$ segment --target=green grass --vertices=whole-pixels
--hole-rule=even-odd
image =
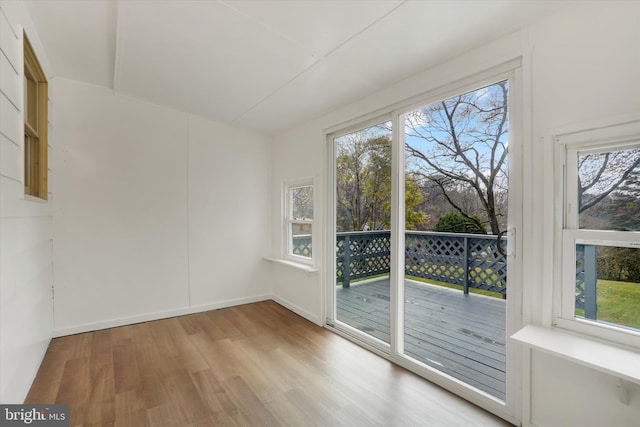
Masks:
[[[597,320],[640,329],[640,284],[636,283],[607,280],[598,280],[597,285]],[[584,317],[584,311],[576,308],[576,316]]]

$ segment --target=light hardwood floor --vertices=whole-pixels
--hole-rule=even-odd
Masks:
[[[157,321],[53,339],[25,403],[69,403],[71,415],[70,426],[235,426],[444,426],[505,426],[509,424],[403,369],[333,333],[309,322],[272,301],[268,301]]]

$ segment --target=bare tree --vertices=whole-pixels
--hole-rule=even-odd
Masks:
[[[441,190],[448,203],[458,212],[468,219],[473,220],[472,214],[456,195],[470,189],[476,195],[492,233],[497,235],[500,231],[501,217],[505,216],[506,200],[508,141],[508,81],[503,81],[493,85],[423,107],[406,114],[406,130],[405,136],[408,167],[413,168],[415,173],[435,183]]]
[[[579,211],[581,213],[595,206],[618,190],[625,190],[624,183],[640,174],[640,148],[602,153],[578,155],[578,189]]]
[[[579,153],[578,158],[578,183],[579,223],[581,228],[624,231],[640,231],[640,148],[629,148],[602,153]],[[597,250],[597,270],[599,279],[623,281],[636,283],[640,282],[640,251],[632,247],[598,245]]]

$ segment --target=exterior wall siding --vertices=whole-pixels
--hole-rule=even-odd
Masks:
[[[52,216],[53,193],[50,186],[49,200],[45,202],[25,198],[22,179],[23,146],[22,116],[23,94],[22,27],[26,28],[32,40],[36,40],[38,36],[26,13],[19,4],[1,2],[0,7],[0,221],[0,402],[5,403],[21,403],[25,398],[50,340],[53,326],[52,284],[53,280]],[[51,119],[49,114],[49,152],[54,142]],[[48,172],[52,175],[54,167],[50,156]],[[43,52],[37,51],[39,57],[43,56]]]

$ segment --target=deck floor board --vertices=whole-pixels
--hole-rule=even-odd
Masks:
[[[465,295],[460,291],[408,280],[405,284],[405,353],[411,357],[501,399],[505,399],[505,300],[475,294]],[[390,298],[388,277],[353,284],[350,288],[337,287],[337,316],[338,320],[388,343],[390,335],[389,318]]]

